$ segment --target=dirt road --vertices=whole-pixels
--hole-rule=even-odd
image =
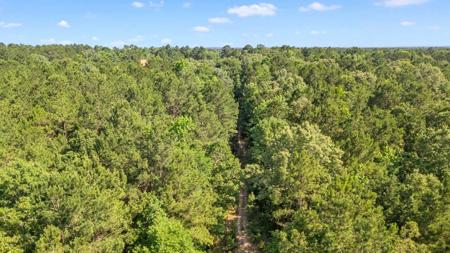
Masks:
[[[237,217],[237,244],[236,253],[255,253],[259,252],[256,246],[252,243],[250,238],[247,232],[247,207],[248,193],[244,185],[240,191],[239,197],[239,201]],[[242,136],[242,132],[239,126],[238,135],[238,150],[237,155],[240,160],[242,168],[245,168],[245,158],[247,145],[246,141]]]
[[[238,246],[235,253],[254,253],[258,252],[256,246],[252,243],[250,238],[247,232],[247,214],[246,212],[248,195],[246,189],[241,189],[239,199],[238,213],[237,222],[237,238]]]

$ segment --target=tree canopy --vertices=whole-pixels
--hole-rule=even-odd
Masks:
[[[0,45],[0,252],[232,252],[234,236],[224,216],[236,207],[239,188],[246,187],[249,193],[249,220],[252,237],[262,252],[450,252],[450,49],[350,49],[247,46],[242,49],[227,47],[215,49],[182,47],[144,48],[129,46],[122,49],[79,45],[63,46]],[[245,141],[247,150],[239,162],[234,149],[238,134]],[[148,65],[140,66],[139,59],[147,59]]]

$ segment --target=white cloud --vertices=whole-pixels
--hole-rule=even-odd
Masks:
[[[432,25],[434,26],[430,26],[429,29],[433,31],[438,31],[442,28],[441,27],[437,25]]]
[[[314,30],[310,31],[310,34],[313,35],[321,35],[326,34],[326,31],[323,31]]]
[[[150,1],[149,3],[149,7],[154,8],[162,8],[164,6],[165,2],[164,0],[161,0],[157,2]]]
[[[114,41],[111,43],[110,44],[111,47],[115,47],[119,48],[123,47],[126,43],[125,42],[121,40],[116,40],[118,41]]]
[[[197,26],[192,29],[196,32],[202,33],[206,33],[210,31],[211,30],[207,27],[203,26]]]
[[[167,45],[172,43],[172,40],[169,38],[163,38],[161,41],[161,42],[163,45]]]
[[[61,20],[61,21],[57,23],[58,26],[64,28],[69,28],[71,27],[69,23],[65,20]]]
[[[216,17],[208,19],[209,23],[214,24],[222,24],[229,23],[231,22],[229,18],[223,17]]]
[[[49,38],[51,39],[45,39],[41,40],[42,43],[47,44],[57,44],[56,40],[53,38]]]
[[[406,21],[401,21],[400,24],[402,26],[414,26],[416,23],[413,21],[408,21],[404,20]]]
[[[273,38],[274,34],[272,33],[268,33],[264,35],[266,36],[265,37],[269,38]]]
[[[140,35],[138,35],[134,37],[128,40],[128,41],[133,43],[142,42],[144,40],[144,36]]]
[[[313,2],[307,6],[303,6],[298,9],[302,12],[315,11],[328,11],[340,9],[342,7],[339,5],[326,5],[319,2]]]
[[[136,1],[134,2],[132,2],[132,6],[135,8],[143,8],[145,6],[144,3]]]
[[[376,5],[380,5],[388,7],[400,7],[412,5],[418,5],[426,3],[430,1],[431,0],[384,0],[376,2]]]
[[[63,40],[59,41],[53,38],[48,38],[50,39],[45,39],[41,40],[41,43],[51,45],[58,44],[65,45],[69,44],[73,44],[73,42],[68,40]]]
[[[183,2],[183,8],[190,8],[192,5],[193,4],[189,2],[185,2],[184,4]]]
[[[99,41],[100,40],[97,36],[93,36],[90,38],[94,41]]]
[[[271,4],[265,3],[259,3],[261,4],[244,5],[235,7],[228,9],[228,13],[238,15],[239,17],[260,16],[272,16],[276,14],[277,8],[277,7]]]
[[[0,28],[15,28],[20,27],[23,25],[20,23],[9,23],[1,21],[0,24]]]

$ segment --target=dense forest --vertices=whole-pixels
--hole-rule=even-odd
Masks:
[[[240,189],[245,188],[248,193],[249,232],[260,252],[428,252],[445,253],[450,251],[450,49],[350,49],[247,46],[241,49],[226,47],[218,49],[180,47],[143,48],[128,45],[122,49],[79,45],[63,46],[0,45],[0,252],[134,252],[163,253],[234,252],[236,245],[235,225],[226,218],[236,211]],[[237,142],[245,143],[245,151],[237,156]],[[141,58],[147,60],[147,66],[140,65]]]

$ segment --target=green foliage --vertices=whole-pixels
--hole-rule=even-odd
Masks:
[[[140,48],[133,46],[117,49],[79,45],[65,46],[0,45],[0,252],[214,252],[231,248],[233,233],[224,217],[235,206],[240,186],[246,185],[249,195],[249,220],[254,237],[263,252],[450,252],[450,54],[448,49],[348,49],[247,46],[239,50],[226,46],[220,50],[184,47]],[[237,140],[243,148],[240,162],[232,152]],[[138,64],[140,59],[148,59],[148,65],[144,67]]]
[[[17,162],[10,166],[3,168],[0,178],[0,191],[2,195],[2,206],[0,210],[2,217],[2,228],[10,234],[20,236],[20,240],[25,250],[30,250],[35,247],[43,252],[50,250],[61,251],[65,246],[77,251],[116,251],[124,248],[124,232],[128,227],[127,214],[127,209],[121,200],[124,194],[121,180],[114,174],[102,168],[93,168],[89,170],[79,169],[74,165],[70,165],[59,172],[26,162]]]
[[[224,213],[234,205],[239,188],[239,162],[231,153],[229,141],[236,130],[237,104],[234,99],[234,87],[228,73],[217,68],[212,58],[218,59],[217,54],[208,50],[142,49],[136,47],[114,50],[98,47],[72,46],[68,47],[56,46],[31,47],[10,45],[1,48],[2,59],[0,66],[0,252],[130,252],[142,250],[153,252],[198,252],[212,250],[226,235],[219,228],[225,225]],[[143,207],[148,193],[158,202],[158,215],[149,215],[145,224],[140,217],[147,211]],[[147,58],[150,64],[144,68],[137,63],[140,58]]]
[[[154,253],[161,252],[169,253],[182,252],[191,252],[189,253],[200,252],[195,249],[193,240],[188,230],[186,230],[181,222],[175,219],[167,217],[158,200],[154,197],[143,197],[140,201],[138,211],[134,220],[135,227],[134,230],[137,236],[134,243],[132,252],[150,252]]]
[[[276,252],[444,252],[449,250],[447,235],[449,164],[448,140],[449,84],[446,70],[436,57],[438,50],[387,50],[291,49],[283,47],[268,50],[247,48],[243,50],[241,75],[238,93],[243,130],[250,142],[250,151],[246,179],[254,198],[250,206],[253,219],[252,230],[263,251]]]

